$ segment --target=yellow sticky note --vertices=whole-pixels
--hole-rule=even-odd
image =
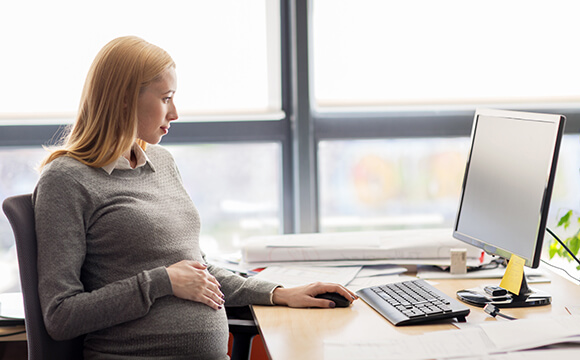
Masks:
[[[499,286],[519,296],[522,280],[524,275],[524,268],[525,260],[521,258],[516,255],[512,254],[503,277]]]

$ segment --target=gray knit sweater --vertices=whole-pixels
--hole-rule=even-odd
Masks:
[[[200,222],[199,215],[183,186],[172,156],[160,146],[148,146],[146,153],[151,161],[144,166],[131,170],[116,170],[110,175],[100,168],[91,168],[69,157],[60,157],[45,167],[33,195],[38,243],[39,290],[42,309],[48,332],[55,339],[69,339],[85,334],[85,357],[91,359],[227,359],[228,324],[224,309],[216,311],[203,304],[174,297],[166,267],[185,259],[204,261],[199,245]],[[220,283],[228,305],[270,304],[270,294],[276,285],[253,279],[245,279],[225,270],[210,265],[209,270]]]

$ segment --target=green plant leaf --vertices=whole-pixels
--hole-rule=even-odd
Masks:
[[[558,222],[557,227],[564,226],[564,230],[565,228],[566,230],[570,223],[570,217],[572,216],[573,212],[572,210],[569,210],[566,214],[561,217]],[[580,217],[579,220],[580,222]]]
[[[549,247],[549,258],[552,259],[557,252],[557,243],[553,242],[552,242]]]
[[[557,255],[568,260],[570,262],[574,260],[573,256],[570,255],[569,251],[571,252],[576,256],[578,256],[580,249],[580,216],[574,216],[573,218],[574,212],[570,210],[560,218],[557,227],[564,227],[566,230],[571,224],[572,219],[575,219],[577,224],[578,229],[576,233],[572,236],[567,238],[563,242],[569,250],[568,252],[565,247],[554,239],[550,242],[549,251],[549,255],[550,259]],[[576,267],[580,271],[580,265]]]
[[[578,236],[579,234],[577,233],[575,237],[570,238],[569,247],[570,251],[575,255],[577,255],[580,249],[580,239]]]

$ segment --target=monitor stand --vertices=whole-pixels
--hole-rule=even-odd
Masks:
[[[476,306],[483,307],[487,304],[491,304],[499,308],[525,307],[547,305],[551,303],[551,296],[547,293],[529,288],[524,274],[522,277],[522,282],[519,295],[509,292],[503,296],[497,296],[493,297],[488,294],[482,289],[471,289],[461,290],[457,292],[457,297],[464,302]]]

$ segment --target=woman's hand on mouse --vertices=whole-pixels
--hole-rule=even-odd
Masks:
[[[220,285],[216,278],[207,271],[207,266],[197,261],[187,260],[183,260],[166,268],[169,276],[174,295],[183,299],[204,303],[214,309],[221,309],[225,301],[224,296],[220,289]]]
[[[313,307],[328,308],[333,307],[331,301],[324,299],[315,298],[316,295],[331,292],[337,292],[351,302],[358,298],[355,293],[338,284],[317,282],[306,285],[289,288],[284,288],[280,287],[275,289],[273,293],[273,302],[277,305],[285,305],[291,307]]]

